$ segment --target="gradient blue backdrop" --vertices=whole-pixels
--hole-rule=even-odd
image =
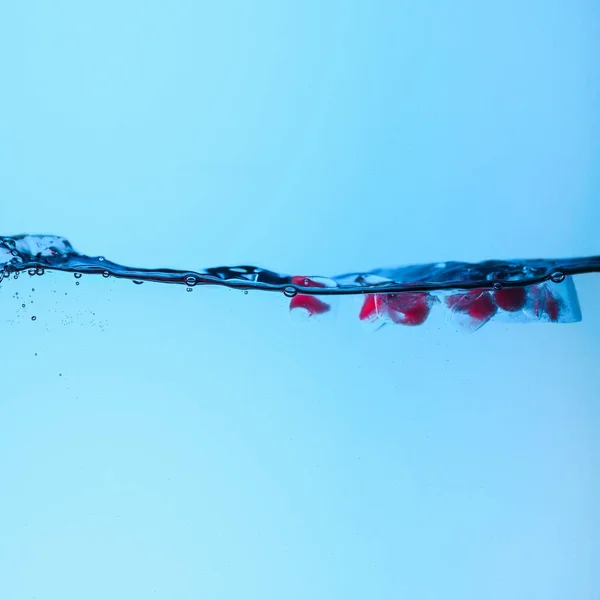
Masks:
[[[597,600],[600,594],[599,281],[592,276],[578,280],[585,321],[576,325],[487,326],[473,336],[455,335],[438,316],[421,328],[366,333],[359,326],[353,301],[342,301],[338,318],[301,325],[290,322],[284,297],[132,284],[50,274],[4,283],[0,291],[3,389],[0,404],[0,598],[8,600],[217,599]],[[4,2],[0,8],[0,233],[52,233],[67,236],[79,251],[138,266],[198,268],[229,263],[254,263],[292,273],[322,275],[409,262],[597,254],[600,219],[600,8],[595,0],[328,2],[114,2]]]

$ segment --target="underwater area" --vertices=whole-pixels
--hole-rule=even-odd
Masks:
[[[509,2],[304,2],[65,2],[3,6],[0,21],[2,84],[0,128],[0,316],[2,396],[0,403],[0,598],[10,600],[132,599],[391,600],[598,600],[600,593],[600,241],[600,6],[590,0]]]

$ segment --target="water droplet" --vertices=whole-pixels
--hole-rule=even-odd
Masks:
[[[37,317],[36,316],[32,316],[31,319],[33,321],[35,321]]]
[[[107,271],[103,271],[102,275],[104,278],[108,278],[110,275],[111,274]]]
[[[82,277],[82,274],[78,272],[75,272],[74,275],[75,278],[78,279]]]
[[[297,292],[296,288],[291,286],[286,286],[288,287],[283,288],[283,294],[287,297],[291,298],[295,296],[296,296]]]
[[[564,281],[566,277],[564,273],[562,271],[558,270],[553,272],[552,272],[550,276],[551,280],[556,283],[560,283]]]
[[[503,285],[501,282],[495,282],[493,285],[493,289],[497,291],[502,290],[504,286]]]
[[[196,277],[192,276],[187,276],[185,279],[186,284],[191,287],[195,286],[197,282],[197,281]]]

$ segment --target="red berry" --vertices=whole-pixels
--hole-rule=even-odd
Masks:
[[[306,310],[311,315],[322,314],[330,310],[330,305],[322,301],[318,297],[303,294],[299,294],[290,300],[290,310],[301,308]]]
[[[495,291],[494,296],[497,306],[504,310],[512,312],[522,309],[525,304],[527,296],[525,288],[521,287],[514,288],[507,288]]]
[[[468,307],[467,312],[472,318],[478,321],[483,321],[487,320],[493,316],[497,309],[489,292],[484,292],[474,298]]]

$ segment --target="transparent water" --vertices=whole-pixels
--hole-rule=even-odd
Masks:
[[[375,2],[250,5],[222,3],[16,5],[2,9],[0,39],[4,92],[0,100],[0,218],[10,272],[0,285],[3,393],[0,409],[0,599],[165,598],[597,599],[600,592],[600,444],[598,440],[600,276],[574,268],[571,258],[598,256],[600,17],[596,3],[509,2],[495,8],[467,0],[446,5]],[[44,263],[57,255],[12,256],[5,242],[20,233],[62,235],[91,260],[63,269]],[[296,280],[275,281],[276,293],[217,285],[187,285],[186,276],[205,277],[207,267],[254,265]],[[390,294],[430,294],[427,317],[419,326],[390,325],[372,332],[384,320],[419,316],[414,307],[388,302]],[[123,280],[119,265],[135,269],[139,281],[145,270],[172,269],[179,286]],[[497,306],[483,328],[472,327],[471,290]],[[513,311],[498,306],[497,282],[506,290],[527,287],[526,304]],[[545,301],[536,315],[532,285],[559,299],[556,320]],[[447,288],[434,267],[441,262],[462,261]],[[305,320],[294,318],[318,306],[304,296],[332,307]],[[421,265],[421,271],[377,271],[402,265]],[[360,293],[336,293],[361,284]],[[558,268],[567,279],[551,281]]]
[[[331,312],[333,300],[341,296],[357,295],[363,304],[358,315],[360,320],[375,324],[377,328],[392,323],[408,326],[422,325],[428,318],[435,303],[440,303],[449,313],[449,320],[471,331],[475,331],[491,320],[524,323],[535,321],[558,323],[572,323],[581,321],[581,311],[572,276],[585,273],[600,273],[600,257],[553,260],[485,261],[475,264],[454,261],[404,266],[326,277],[282,274],[254,266],[226,266],[203,269],[202,272],[160,268],[146,269],[120,265],[101,256],[91,257],[76,251],[67,239],[57,236],[27,234],[0,238],[0,281],[19,278],[23,272],[31,277],[44,275],[48,271],[71,272],[78,281],[84,273],[129,280],[138,285],[148,282],[186,285],[187,293],[197,286],[219,286],[242,291],[280,292],[290,300],[289,310],[311,319]]]

